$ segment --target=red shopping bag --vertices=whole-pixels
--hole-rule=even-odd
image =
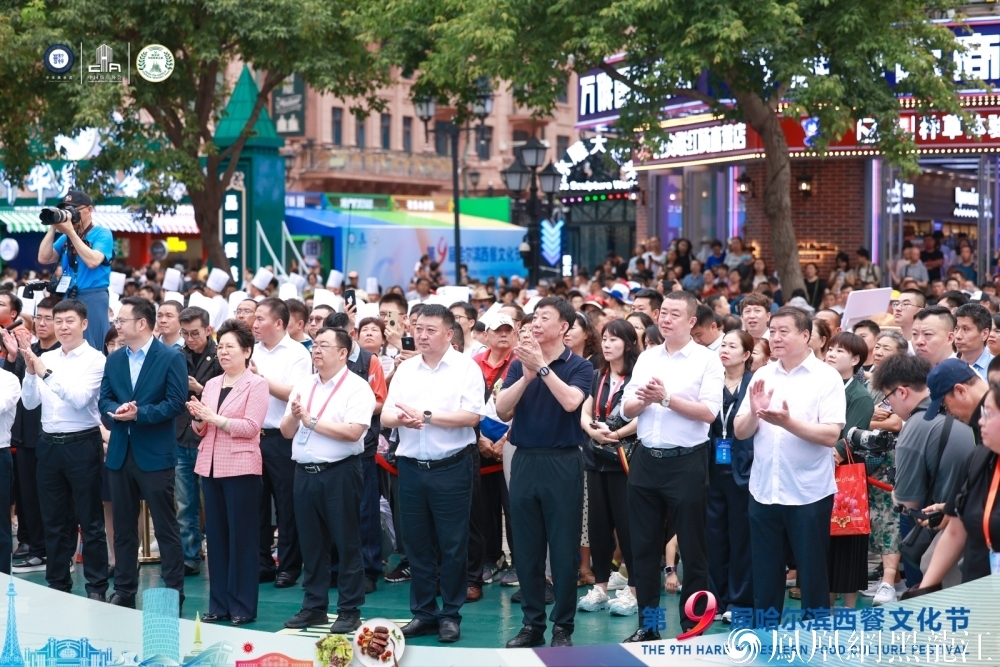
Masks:
[[[870,535],[870,517],[866,468],[865,463],[855,463],[851,454],[850,447],[846,447],[848,461],[835,467],[835,478],[837,487],[831,519],[831,536]]]

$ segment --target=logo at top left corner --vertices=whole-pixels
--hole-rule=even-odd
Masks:
[[[45,52],[43,60],[44,65],[49,72],[53,74],[60,75],[65,74],[71,70],[75,62],[75,57],[73,51],[69,46],[62,44],[52,44]]]

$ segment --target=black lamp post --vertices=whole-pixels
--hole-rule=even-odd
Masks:
[[[538,197],[539,188],[545,196],[547,203],[547,210],[551,212],[553,198],[559,191],[561,176],[552,162],[538,173],[538,169],[544,162],[546,146],[533,136],[521,147],[520,155],[511,166],[500,173],[507,188],[518,200],[525,189],[529,189],[529,197],[526,203],[529,215],[529,234],[531,253],[529,270],[531,282],[536,285],[540,277],[540,225],[542,216],[541,203]]]
[[[458,285],[461,275],[461,249],[459,167],[458,157],[459,151],[459,139],[463,129],[457,117],[446,127],[439,130],[447,133],[450,138],[452,165],[453,189],[455,268],[455,284]],[[493,94],[488,80],[480,79],[476,99],[472,106],[472,114],[483,124],[486,117],[493,111]],[[413,99],[416,116],[423,122],[425,130],[425,139],[430,132],[438,133],[439,128],[429,129],[429,122],[436,116],[436,101],[432,98],[425,95]],[[478,181],[478,173],[474,181]]]

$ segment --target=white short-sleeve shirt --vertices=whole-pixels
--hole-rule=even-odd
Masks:
[[[286,333],[283,339],[269,351],[260,341],[255,346],[251,359],[255,364],[262,377],[285,385],[293,385],[312,374],[312,362],[310,353],[302,344],[294,340]],[[273,396],[269,396],[268,408],[262,428],[278,429],[287,408],[287,401],[283,401]]]
[[[325,383],[315,374],[296,382],[290,395],[293,399],[298,394],[301,403],[318,422],[330,421],[336,423],[370,425],[376,402],[375,396],[368,383],[346,367]],[[363,452],[365,431],[356,441],[342,441],[309,431],[300,425],[292,440],[292,459],[299,463],[333,463]],[[291,414],[290,400],[284,414]]]

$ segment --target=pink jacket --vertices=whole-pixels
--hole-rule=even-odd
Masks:
[[[269,394],[267,381],[262,377],[247,371],[237,382],[220,408],[216,408],[225,376],[217,376],[206,383],[201,399],[204,404],[222,416],[229,418],[229,433],[208,423],[199,447],[199,452],[194,472],[200,476],[217,478],[244,475],[262,475],[262,462],[260,450],[260,432],[268,407]]]

